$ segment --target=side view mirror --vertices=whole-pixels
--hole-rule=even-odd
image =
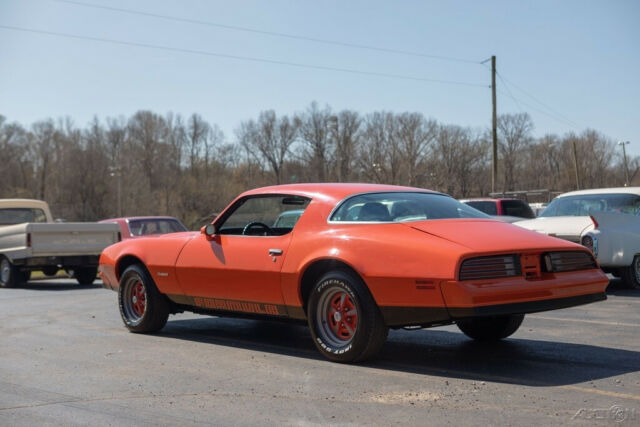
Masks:
[[[207,224],[200,229],[201,233],[206,235],[207,239],[211,240],[216,234],[217,232],[216,227],[212,224]]]

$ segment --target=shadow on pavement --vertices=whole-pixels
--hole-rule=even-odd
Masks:
[[[573,384],[640,371],[640,352],[582,344],[513,338],[493,344],[478,343],[467,338],[462,333],[433,329],[413,331],[390,331],[389,338],[377,358],[362,365],[372,369],[392,370],[427,375],[534,386],[553,386]],[[263,321],[221,318],[170,321],[158,336],[292,356],[325,361],[313,344],[308,328],[294,324]]]
[[[67,291],[76,290],[99,289],[103,287],[100,283],[89,285],[81,285],[74,279],[47,279],[45,280],[32,280],[23,285],[17,286],[14,288],[20,289],[42,291]]]

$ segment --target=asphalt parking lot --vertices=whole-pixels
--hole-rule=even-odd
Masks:
[[[217,318],[187,314],[173,315],[159,335],[130,334],[122,325],[117,307],[117,294],[97,286],[80,286],[68,279],[32,282],[21,288],[0,290],[0,425],[318,425],[640,425],[640,291],[610,289],[608,301],[575,308],[529,315],[515,336],[496,345],[481,345],[469,340],[453,326],[417,331],[392,331],[378,359],[359,365],[340,365],[323,360],[314,348],[307,328],[293,324]]]

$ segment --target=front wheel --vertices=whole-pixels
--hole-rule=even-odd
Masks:
[[[312,337],[317,348],[327,359],[337,362],[356,362],[365,360],[377,353],[385,342],[388,332],[379,309],[365,285],[357,275],[349,271],[343,270],[337,270],[328,273],[321,277],[311,292],[307,307],[307,316]]]
[[[623,284],[628,288],[633,289],[640,289],[640,255],[636,255],[633,260],[632,264],[630,266],[622,268],[620,271]]]
[[[164,327],[167,321],[170,310],[170,305],[168,299],[158,291],[150,275],[142,265],[134,264],[126,269],[122,276],[119,284],[118,299],[121,316],[125,325],[130,331],[138,333],[145,333],[158,331]]]
[[[496,341],[507,337],[515,333],[522,323],[525,314],[519,314],[517,315],[496,316],[488,317],[481,317],[459,320],[456,322],[458,327],[463,333],[469,337],[479,341]]]
[[[11,262],[8,258],[0,256],[0,287],[4,288],[8,288],[18,286],[26,282],[26,275],[24,274],[14,265]]]

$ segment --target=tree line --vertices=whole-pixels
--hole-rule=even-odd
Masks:
[[[172,215],[181,219],[192,229],[208,221],[241,191],[261,186],[297,182],[369,182],[412,186],[442,191],[457,197],[486,196],[491,190],[491,138],[488,130],[441,123],[420,113],[377,111],[365,114],[350,110],[337,111],[314,102],[304,111],[290,115],[279,115],[273,110],[264,111],[254,118],[241,122],[230,137],[196,113],[186,117],[170,113],[162,115],[149,111],[138,111],[130,117],[94,119],[85,127],[77,127],[70,118],[39,121],[28,126],[12,122],[0,114],[0,198],[34,198],[46,200],[56,217],[68,220],[90,221],[123,215]],[[624,185],[624,160],[614,141],[594,129],[560,135],[548,134],[538,138],[533,137],[534,124],[527,113],[499,115],[498,126],[499,154],[498,190],[503,191],[546,189],[560,191]],[[628,158],[629,174],[634,177],[640,164],[637,158]]]

